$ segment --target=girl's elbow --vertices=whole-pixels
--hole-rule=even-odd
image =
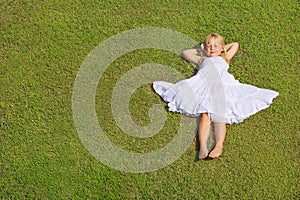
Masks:
[[[239,48],[239,43],[238,42],[234,42],[234,45],[237,47],[235,48]]]
[[[189,58],[189,54],[190,54],[189,50],[184,50],[181,54],[182,57],[186,59]]]
[[[184,58],[185,57],[189,54],[188,50],[184,50],[181,54]]]

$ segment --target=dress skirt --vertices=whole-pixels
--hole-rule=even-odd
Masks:
[[[228,124],[239,123],[250,116],[270,106],[273,99],[279,95],[278,92],[267,89],[259,88],[252,85],[241,83],[237,80],[228,71],[229,66],[221,56],[206,58],[199,67],[197,74],[190,78],[180,81],[175,84],[163,81],[158,81],[153,83],[153,87],[154,89],[168,105],[169,111],[178,112],[191,117],[196,117],[203,113],[207,113],[213,122],[219,122]]]

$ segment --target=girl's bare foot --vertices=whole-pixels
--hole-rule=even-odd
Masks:
[[[213,150],[209,153],[208,157],[213,158],[215,158],[220,157],[223,151],[223,147],[221,146],[215,146]]]
[[[207,147],[201,147],[199,153],[199,159],[203,159],[207,158],[208,154],[208,150]]]

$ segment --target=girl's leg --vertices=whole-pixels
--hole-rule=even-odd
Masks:
[[[209,137],[210,131],[210,120],[207,113],[202,113],[200,116],[199,123],[198,136],[200,148],[199,154],[199,158],[201,159],[205,159],[208,155],[207,142]]]
[[[219,123],[215,122],[214,125],[214,130],[215,134],[216,144],[213,150],[209,153],[209,157],[211,158],[215,158],[220,157],[223,151],[223,144],[225,140],[226,134],[226,124],[222,123]]]

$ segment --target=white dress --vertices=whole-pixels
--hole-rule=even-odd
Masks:
[[[205,58],[203,62],[200,64],[198,73],[191,78],[180,81],[175,84],[169,83],[170,82],[158,81],[153,83],[154,90],[162,97],[164,101],[168,103],[169,111],[178,112],[188,116],[195,117],[199,116],[202,113],[207,113],[212,121],[230,124],[242,122],[245,119],[263,109],[269,107],[273,99],[279,95],[279,93],[275,91],[260,88],[247,84],[242,84],[231,75],[228,71],[229,66],[222,57],[219,56],[215,57]]]

